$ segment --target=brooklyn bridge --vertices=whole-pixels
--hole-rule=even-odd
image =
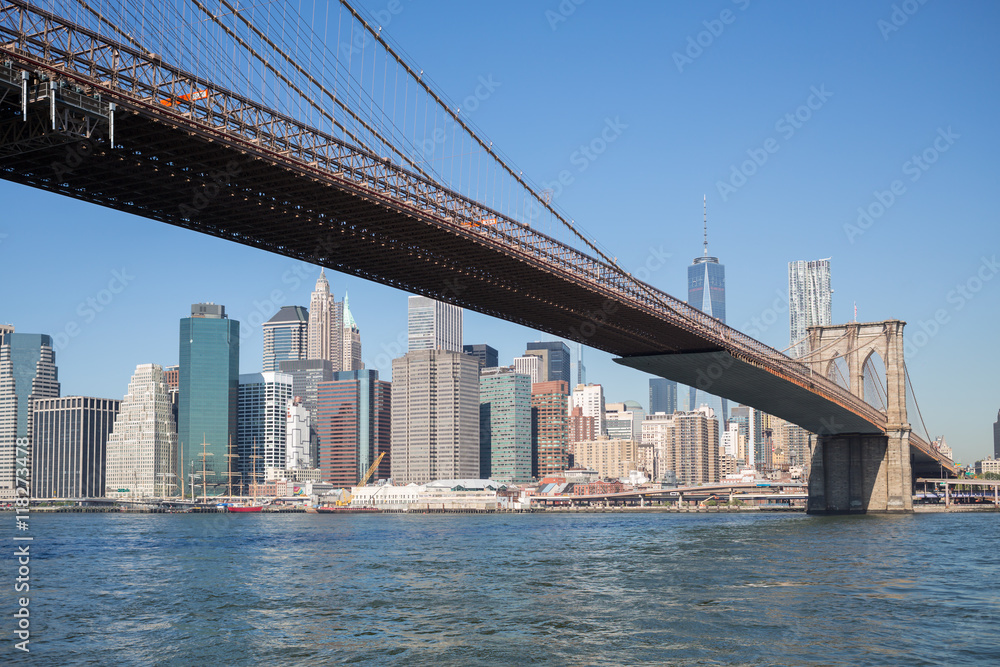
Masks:
[[[812,328],[809,355],[795,360],[632,276],[585,234],[478,132],[374,26],[345,1],[337,7],[336,34],[318,37],[307,18],[288,8],[245,7],[228,0],[168,0],[164,2],[48,2],[40,6],[14,0],[0,3],[0,175],[8,180],[243,244],[452,303],[609,352],[623,365],[678,381],[781,417],[816,434],[812,450],[809,510],[815,512],[911,511],[913,479],[957,472],[910,427],[907,403],[913,397],[903,358],[903,322],[896,320]],[[881,401],[874,401],[865,368],[876,354],[886,365]],[[837,382],[835,368],[847,368],[846,377]]]

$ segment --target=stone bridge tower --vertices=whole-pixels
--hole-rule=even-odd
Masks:
[[[820,513],[912,512],[912,474],[909,438],[911,429],[907,420],[903,330],[905,323],[899,320],[889,320],[881,322],[817,326],[808,328],[810,353],[801,360],[811,366],[814,372],[828,378],[838,358],[843,358],[847,367],[850,393],[864,399],[864,367],[868,359],[877,352],[885,363],[887,403],[885,432],[831,435],[817,434],[811,452],[808,512]]]

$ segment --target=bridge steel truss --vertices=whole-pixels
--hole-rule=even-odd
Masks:
[[[886,415],[804,365],[639,280],[615,265],[598,260],[383,157],[345,142],[137,49],[19,0],[0,3],[0,176],[6,179],[281,254],[552,333],[624,357],[695,352],[724,353],[753,368],[822,397],[878,432],[885,432]]]

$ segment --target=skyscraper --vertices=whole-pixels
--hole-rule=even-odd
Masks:
[[[386,454],[375,473],[374,479],[387,479],[391,476],[392,455],[390,451],[392,408],[391,383],[380,380],[377,369],[334,372],[333,380],[318,384],[316,428],[320,439],[319,464],[323,480],[345,489],[356,485],[381,452]]]
[[[463,352],[479,359],[480,364],[480,368],[491,368],[499,366],[498,351],[492,347],[486,344],[474,344],[472,345],[463,345]]]
[[[334,372],[343,369],[343,304],[336,301],[330,290],[330,286],[325,275],[325,270],[322,270],[311,296],[308,316],[307,359],[326,359],[332,363]]]
[[[164,497],[174,495],[184,480],[178,478],[178,437],[169,386],[165,380],[167,373],[161,366],[154,364],[141,364],[136,367],[107,441],[107,453],[105,490],[107,497]]]
[[[749,406],[739,405],[732,408],[730,417],[727,423],[727,428],[733,424],[738,425],[738,436],[740,436],[745,447],[745,452],[738,452],[737,457],[740,464],[753,467],[757,464],[756,455],[758,448],[754,437],[759,430],[757,420],[757,411]]]
[[[33,498],[99,498],[105,496],[106,444],[120,406],[119,400],[74,396],[70,397],[36,399],[33,406],[33,430],[31,484]]]
[[[686,485],[719,482],[719,437],[718,422],[709,407],[703,407],[691,412],[678,412],[671,415],[655,414],[648,416],[643,423],[643,443],[653,446],[656,460],[654,473],[657,479],[669,478],[672,472],[679,484]]]
[[[532,475],[531,417],[531,382],[529,377],[506,367],[485,369],[480,373],[480,478],[507,484],[518,484],[530,482]]]
[[[277,372],[279,362],[285,360],[297,360],[306,358],[308,335],[308,311],[302,306],[284,306],[267,322],[263,323],[263,372]]]
[[[542,360],[540,365],[539,382],[565,382],[569,385],[572,384],[571,366],[572,358],[571,352],[567,345],[560,341],[550,341],[546,342],[529,342],[526,347],[525,356],[539,356]]]
[[[603,479],[628,477],[630,471],[639,469],[639,461],[638,442],[630,438],[624,439],[602,436],[598,439],[574,442],[571,446],[575,466],[597,471],[599,478]]]
[[[310,451],[311,423],[312,419],[307,408],[303,404],[301,397],[295,396],[288,407],[286,426],[286,470],[298,470],[312,467],[312,463]]]
[[[200,494],[203,489],[212,495],[227,491],[231,476],[238,474],[234,457],[238,439],[237,429],[239,385],[239,321],[227,319],[224,306],[208,303],[192,304],[191,317],[180,319],[178,439],[181,455],[182,470],[178,473],[185,476],[185,489]],[[193,489],[190,481],[198,475],[197,489]]]
[[[32,408],[35,399],[59,397],[60,389],[51,336],[43,334],[16,334],[11,327],[5,327],[0,334],[0,501],[8,501],[17,497],[16,464],[18,446],[28,451],[30,460],[33,427]],[[21,488],[26,492],[30,489],[22,482]]]
[[[362,347],[360,330],[350,310],[348,296],[345,292],[345,298],[343,302],[343,337],[342,342],[343,358],[341,370],[349,372],[363,369],[364,365],[362,361]]]
[[[529,376],[533,385],[535,383],[543,382],[542,358],[534,355],[526,355],[519,357],[515,357],[513,361],[513,365],[515,372]]]
[[[659,412],[671,414],[677,410],[677,382],[662,378],[649,378],[649,411],[651,415]]]
[[[240,478],[244,486],[272,479],[278,479],[286,468],[287,411],[293,396],[293,378],[287,374],[271,372],[240,374],[238,410],[239,419],[237,449]]]
[[[306,445],[306,454],[312,467],[316,467],[319,455],[319,438],[316,428],[318,388],[318,383],[333,380],[333,364],[327,359],[309,359],[296,361],[284,361],[279,363],[279,372],[292,376],[293,386],[293,396],[301,399],[299,403],[300,407],[308,413],[309,421],[309,438]]]
[[[420,350],[440,350],[462,352],[463,310],[458,306],[422,296],[410,296],[408,300],[408,348],[410,352]]]
[[[813,261],[796,261],[788,263],[789,292],[790,356],[799,358],[808,352],[808,341],[802,340],[807,336],[807,327],[832,324],[832,307],[831,271],[830,258]]]
[[[533,475],[539,479],[565,470],[569,467],[569,397],[568,384],[564,382],[541,382],[531,385],[532,436],[532,448],[535,459]]]
[[[605,429],[607,437],[641,442],[642,423],[645,416],[644,410],[637,402],[629,401],[621,403],[605,403]]]
[[[726,319],[725,310],[725,266],[720,264],[718,258],[709,255],[707,236],[707,198],[705,202],[704,225],[704,240],[703,255],[694,259],[692,264],[688,268],[688,304],[719,320],[724,323]]]
[[[593,429],[588,440],[595,440],[602,435],[606,435],[605,414],[605,400],[602,386],[598,384],[581,385],[576,386],[573,391],[569,406],[582,408],[582,416],[593,418]]]
[[[595,417],[585,415],[582,407],[574,406],[570,404],[568,424],[569,428],[569,444],[594,439],[594,434],[597,429],[595,425],[597,421]]]
[[[583,347],[581,343],[577,343],[577,384],[586,384],[586,370],[583,361]]]
[[[997,421],[993,424],[994,434],[994,458],[1000,460],[1000,411],[998,411],[998,416]]]
[[[480,470],[479,451],[479,367],[477,359],[458,351],[432,350],[416,350],[392,361],[392,478],[396,484],[425,483],[437,480],[478,478]]]
[[[703,201],[704,225],[704,242],[703,255],[695,258],[688,268],[688,304],[717,319],[723,323],[726,321],[725,268],[717,258],[709,255],[707,236],[707,198]],[[728,415],[727,401],[690,387],[689,392],[689,409],[696,410],[700,404],[708,404],[723,421]]]

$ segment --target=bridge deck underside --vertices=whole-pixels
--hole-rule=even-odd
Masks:
[[[626,355],[689,349],[705,349],[705,340],[653,313],[596,291],[534,257],[513,255],[483,235],[403,207],[346,179],[322,178],[215,139],[211,140],[165,122],[133,113],[116,116],[114,151],[103,143],[69,172],[65,168],[75,146],[32,146],[32,152],[0,157],[0,177],[13,181],[278,253],[409,291],[456,303],[467,308],[575,340],[618,355]],[[19,108],[10,100],[0,105],[0,123],[20,123]],[[43,119],[44,109],[30,111]]]
[[[634,356],[615,360],[620,364],[672,380],[749,405],[798,425],[814,433],[831,435],[848,433],[869,434],[882,434],[884,425],[875,425],[851,411],[824,398],[808,388],[732,356],[727,352],[684,353]]]

